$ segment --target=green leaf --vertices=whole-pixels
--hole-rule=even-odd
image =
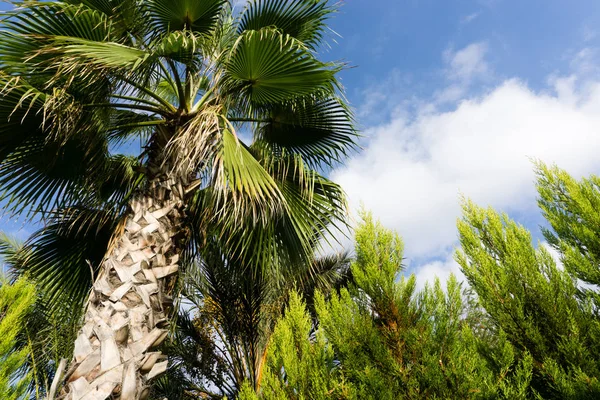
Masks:
[[[7,18],[2,22],[5,29],[16,34],[36,36],[40,38],[58,36],[71,37],[97,41],[109,40],[110,32],[110,24],[106,15],[84,6],[78,6],[55,2],[53,3],[31,2],[20,8],[6,12]]]
[[[110,121],[107,135],[107,139],[111,145],[117,146],[133,139],[145,139],[149,138],[156,126],[161,124],[165,121],[149,115],[135,112],[127,110],[113,109],[110,114]],[[159,93],[164,97],[162,92]]]
[[[195,61],[196,52],[200,50],[201,40],[190,31],[175,31],[169,33],[162,38],[157,44],[154,51],[162,56],[167,57],[179,62],[187,64]]]
[[[57,36],[77,38],[93,41],[102,41],[111,39],[111,26],[106,16],[97,11],[91,10],[84,6],[76,6],[63,3],[30,3],[24,7],[7,12],[8,17],[3,21],[0,36],[0,67],[5,71],[19,72],[33,78],[51,75],[53,71],[48,71],[46,63],[49,57],[39,52],[46,47],[51,43],[52,38]]]
[[[310,170],[300,161],[291,159],[281,160],[277,163],[259,158],[264,168],[270,174],[281,194],[284,206],[280,209],[256,212],[251,204],[242,203],[239,207],[232,201],[226,201],[224,205],[220,200],[215,201],[210,191],[199,191],[191,209],[196,233],[203,230],[198,227],[207,225],[206,220],[223,237],[227,247],[246,262],[264,270],[273,267],[310,260],[323,235],[336,233],[343,227],[346,210],[344,193],[338,185]],[[197,238],[196,242],[203,243],[203,239]],[[261,213],[269,218],[260,218]]]
[[[279,148],[301,155],[305,161],[310,162],[315,165],[321,163],[330,164],[335,161],[341,161],[347,154],[348,150],[356,147],[357,132],[354,126],[353,116],[346,106],[338,99],[320,99],[304,98],[292,103],[276,106],[269,112],[270,122],[258,126],[256,134],[258,140],[262,140]]]
[[[91,119],[83,118],[80,122],[84,122],[87,128],[82,128],[77,122],[68,128],[56,118],[51,119],[55,126],[65,126],[64,137],[56,137],[43,127],[44,123],[49,123],[50,118],[44,116],[50,96],[36,90],[21,80],[0,75],[0,83],[5,89],[4,95],[0,99],[0,198],[6,202],[5,207],[16,213],[26,210],[33,211],[50,209],[62,202],[85,197],[81,190],[84,184],[89,181],[93,173],[99,174],[103,169],[108,155],[105,137],[92,129],[94,125]]]
[[[129,73],[134,71],[147,62],[155,61],[156,56],[146,51],[112,42],[99,42],[71,37],[55,36],[48,47],[43,51],[55,56],[57,65],[61,67],[63,71],[70,72],[75,69],[89,66],[103,69],[107,68],[125,71]]]
[[[311,170],[304,177],[305,182],[300,182],[295,178],[289,177],[278,182],[288,207],[283,215],[279,226],[281,239],[286,246],[292,249],[295,258],[308,259],[319,245],[318,241],[327,235],[334,237],[335,232],[339,234],[344,226],[344,221],[346,213],[345,195],[340,186]],[[311,187],[310,191],[305,190],[307,185]]]
[[[5,158],[9,154],[35,136],[40,136],[44,134],[42,127],[43,121],[42,111],[45,103],[46,95],[42,92],[38,91],[22,79],[13,77],[0,72],[0,160]]]
[[[82,4],[90,9],[99,11],[107,16],[111,23],[114,32],[128,42],[131,36],[138,38],[142,37],[149,31],[149,20],[143,9],[139,6],[139,2],[135,0],[66,0],[67,3],[78,5]]]
[[[600,177],[595,175],[577,181],[565,171],[555,166],[550,167],[538,162],[536,168],[537,177],[538,203],[545,217],[551,225],[552,231],[543,227],[542,231],[548,243],[563,254],[562,261],[568,271],[579,279],[594,285],[600,284],[600,241],[597,236],[600,231],[600,216],[598,212],[600,208]]]
[[[96,194],[103,206],[110,210],[114,208],[124,209],[129,200],[146,184],[146,176],[141,172],[142,165],[138,157],[122,155],[115,155],[109,157],[105,162],[102,169],[95,171],[94,178],[86,189]]]
[[[108,140],[115,131],[124,134],[125,127],[118,122],[143,122],[138,114],[114,111],[115,118],[110,120],[108,138],[101,126],[97,126],[95,119],[103,118],[103,114],[99,115],[92,112],[91,119],[86,116],[72,127],[76,132],[60,132],[66,137],[55,137],[41,127],[45,120],[43,115],[47,96],[25,84],[22,80],[5,80],[5,86],[12,82],[11,86],[0,99],[0,119],[6,122],[0,124],[0,198],[5,201],[5,209],[17,213],[24,211],[31,213],[48,211],[69,204],[96,203],[108,201],[114,204],[121,204],[140,182],[140,174],[133,169],[139,167],[139,161],[126,157],[109,157],[108,152]],[[87,128],[79,128],[82,123]],[[149,116],[142,119],[148,121]]]
[[[220,167],[216,182],[217,189],[232,195],[232,200],[239,205],[243,203],[253,204],[260,208],[269,207],[281,208],[281,194],[274,180],[265,169],[254,157],[243,143],[228,129],[223,129],[222,147],[217,157],[217,163]]]
[[[333,65],[320,62],[298,41],[290,36],[284,35],[276,30],[267,28],[256,31],[247,31],[242,34],[235,45],[226,66],[229,89],[231,96],[244,96],[241,100],[245,100],[253,104],[264,105],[277,104],[317,93],[333,93],[336,83],[334,76],[337,68]]]
[[[216,24],[221,12],[228,2],[224,0],[150,0],[146,4],[153,25],[162,32],[170,32],[178,30],[189,30],[199,33],[208,33]]]
[[[321,44],[325,28],[325,21],[330,14],[335,11],[334,7],[328,6],[328,0],[253,0],[246,8],[242,14],[238,29],[241,34],[247,30],[257,30],[268,27],[275,27],[285,34],[295,38],[312,49]]]

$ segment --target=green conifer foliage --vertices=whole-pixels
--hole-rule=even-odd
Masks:
[[[261,387],[261,396],[259,397],[246,385],[242,390],[239,397],[243,400],[249,400],[261,398],[267,400],[299,399],[324,400],[332,398],[339,399],[349,399],[349,389],[344,383],[341,371],[337,367],[334,353],[321,330],[312,335],[312,321],[304,303],[298,294],[292,293],[285,317],[280,320],[276,327],[271,344],[267,366]]]
[[[318,304],[319,320],[343,367],[346,377],[356,385],[357,398],[390,399],[404,398],[411,399],[429,398],[464,399],[485,397],[493,392],[494,384],[485,362],[478,354],[476,335],[467,318],[469,311],[460,285],[454,277],[450,278],[445,289],[438,280],[417,294],[415,275],[408,277],[400,276],[402,269],[402,243],[397,235],[383,227],[366,213],[363,224],[356,230],[356,261],[351,265],[356,284],[354,290],[342,291],[339,297],[334,296],[331,301]]]
[[[600,177],[594,176],[578,181],[562,170],[539,163],[537,166],[539,199],[538,203],[545,217],[553,229],[543,229],[544,235],[549,244],[561,254],[561,260],[568,272],[573,276],[589,284],[600,285]],[[595,291],[586,290],[585,293],[598,298]]]
[[[531,234],[523,227],[491,209],[480,208],[468,200],[463,204],[464,216],[458,226],[462,251],[457,253],[456,258],[469,282],[489,316],[493,327],[513,345],[512,356],[517,363],[512,371],[531,364],[532,372],[529,395],[550,399],[591,399],[600,397],[600,385],[598,381],[600,370],[600,323],[590,296],[581,295],[575,278],[586,278],[593,284],[594,248],[598,248],[598,208],[592,209],[600,197],[597,177],[577,182],[562,171],[540,165],[538,185],[541,207],[555,231],[546,230],[546,238],[560,253],[566,269],[560,267],[546,248],[538,244],[537,249],[532,243]]]
[[[537,164],[539,205],[550,226],[542,231],[551,249],[541,243],[534,245],[531,233],[505,215],[488,208],[482,208],[469,201],[463,202],[463,217],[458,223],[460,246],[455,257],[470,285],[467,290],[452,276],[444,288],[439,280],[417,293],[415,278],[402,276],[402,242],[398,236],[374,222],[368,213],[356,232],[356,259],[350,266],[355,285],[327,297],[315,296],[317,323],[312,326],[302,303],[295,299],[277,326],[268,360],[268,383],[257,394],[246,386],[242,399],[514,399],[600,399],[600,292],[600,177],[576,180],[560,169]]]
[[[26,398],[31,377],[24,366],[28,355],[28,349],[16,350],[15,348],[23,323],[35,300],[35,290],[32,285],[21,279],[12,284],[8,283],[4,278],[0,278],[0,326],[0,397],[4,400],[18,400]]]
[[[313,326],[303,304],[294,297],[284,318],[278,323],[269,353],[267,375],[258,395],[247,387],[242,391],[241,399],[421,399],[426,398],[455,399],[495,398],[501,379],[495,377],[487,362],[478,352],[481,333],[475,326],[481,320],[479,311],[469,306],[460,283],[452,276],[444,288],[439,280],[418,294],[414,276],[406,277],[400,275],[402,268],[402,243],[398,235],[384,228],[366,213],[363,224],[356,231],[356,259],[351,268],[356,285],[327,297],[317,295],[315,299],[318,327]],[[507,369],[513,364],[511,359],[501,367]]]

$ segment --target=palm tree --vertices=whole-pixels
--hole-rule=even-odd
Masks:
[[[354,144],[356,137],[351,115],[342,97],[336,77],[342,66],[317,60],[316,55],[325,35],[325,22],[335,8],[323,0],[254,0],[238,16],[225,0],[74,0],[54,2],[21,2],[3,17],[0,32],[0,185],[7,211],[40,220],[45,226],[27,242],[23,254],[28,275],[50,292],[54,305],[86,299],[86,310],[61,395],[64,399],[147,398],[149,381],[166,370],[167,360],[156,348],[165,340],[177,275],[215,235],[256,265],[270,265],[278,259],[307,258],[312,254],[312,237],[343,217],[344,199],[341,189],[315,171],[340,160]]]

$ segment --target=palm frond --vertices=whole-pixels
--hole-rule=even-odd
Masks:
[[[197,191],[190,205],[189,213],[195,242],[202,246],[206,236],[214,229],[223,239],[223,245],[250,265],[254,265],[263,273],[274,266],[309,260],[318,244],[318,239],[325,234],[341,231],[343,227],[346,211],[344,192],[339,186],[311,170],[297,158],[292,157],[276,162],[267,158],[257,157],[262,167],[275,183],[282,197],[284,207],[278,210],[262,211],[267,219],[258,219],[252,214],[253,209],[243,202],[236,211],[234,201],[222,202],[220,197],[216,196],[212,187]]]
[[[242,210],[250,211],[254,219],[264,219],[272,213],[284,207],[284,200],[274,180],[249,150],[246,145],[237,138],[231,130],[223,129],[222,147],[216,158],[215,166],[216,174],[214,181],[214,185],[217,195],[222,197],[222,201],[232,202],[234,207],[230,210],[239,216],[243,214]]]
[[[338,185],[322,177],[315,177],[314,193],[311,202],[306,196],[298,185],[292,182],[282,182],[282,191],[289,205],[289,210],[281,224],[282,236],[288,244],[293,246],[298,255],[305,258],[312,253],[319,244],[315,242],[316,238],[328,235],[334,237],[334,234],[342,231],[346,209],[344,193]]]
[[[60,84],[64,76],[77,76],[77,82],[83,82],[88,81],[93,84],[107,76],[116,76],[121,77],[125,80],[142,82],[145,87],[155,73],[159,55],[149,51],[113,42],[91,40],[62,36],[55,36],[50,39],[48,44],[39,50],[40,55],[48,58],[47,67],[55,72],[49,83],[54,84]],[[149,109],[150,111],[159,112],[161,111]]]
[[[149,20],[144,10],[140,8],[137,0],[67,0],[66,3],[77,5],[83,5],[92,10],[95,10],[105,14],[110,21],[114,32],[118,37],[122,37],[126,40],[132,37],[138,40],[143,37],[149,30]]]
[[[41,53],[56,53],[61,55],[60,64],[71,63],[80,68],[84,63],[91,63],[92,67],[112,69],[114,71],[121,71],[122,75],[126,76],[147,65],[157,62],[159,57],[167,57],[179,62],[188,63],[195,61],[195,54],[201,47],[204,42],[202,38],[189,31],[176,31],[168,33],[154,41],[148,43],[148,49],[144,50],[137,47],[125,45],[115,42],[91,40],[67,36],[52,36],[50,43]],[[61,66],[62,70],[70,71]]]
[[[8,31],[22,35],[40,38],[58,36],[71,37],[97,41],[110,40],[110,24],[106,15],[83,5],[73,5],[61,2],[23,2],[23,6],[4,13],[7,18],[2,22]]]
[[[244,10],[238,28],[240,33],[249,30],[257,30],[267,27],[276,27],[284,33],[297,39],[313,50],[323,41],[323,35],[326,28],[325,23],[330,14],[335,11],[335,7],[328,5],[328,0],[252,0]]]
[[[152,55],[140,49],[112,42],[96,41],[64,36],[52,36],[51,48],[45,51],[56,51],[65,55],[66,57],[61,58],[61,62],[68,62],[72,59],[84,63],[90,63],[94,66],[99,67],[126,69],[134,71],[138,67]]]
[[[326,294],[341,287],[347,286],[352,279],[350,265],[351,258],[348,252],[343,252],[332,254],[316,257],[308,263],[300,266],[293,267],[284,272],[289,281],[295,282],[295,289],[301,293],[303,298],[307,303],[311,304],[316,291]]]
[[[207,40],[191,31],[186,30],[182,31],[177,30],[168,33],[154,44],[152,46],[155,53],[163,57],[167,57],[175,61],[187,64],[191,64],[199,62],[198,58],[196,56]]]
[[[45,3],[27,2],[21,7],[5,13],[6,17],[3,22],[4,29],[0,34],[0,65],[4,71],[13,73],[17,72],[34,80],[38,74],[45,78],[48,74],[48,57],[39,52],[51,43],[53,37],[59,36],[77,38],[93,41],[111,40],[112,36],[111,25],[106,15],[82,5],[72,5],[65,3]]]
[[[333,64],[328,64],[317,60],[301,42],[272,28],[263,28],[256,31],[245,31],[237,41],[226,64],[226,84],[231,95],[242,96],[241,100],[247,101],[251,104],[264,106],[272,104],[277,104],[317,93],[333,93],[336,87],[336,82],[334,76],[339,67]]]
[[[250,265],[218,235],[212,235],[204,244],[197,266],[186,271],[184,277],[186,284],[185,296],[196,305],[194,319],[189,313],[181,312],[178,327],[165,351],[173,362],[167,374],[169,382],[161,382],[157,394],[178,393],[171,384],[176,383],[181,391],[217,399],[223,396],[234,397],[243,382],[250,381],[255,385],[260,384],[262,363],[276,321],[283,311],[291,290],[299,289],[312,310],[313,298],[316,290],[322,290],[325,294],[343,284],[349,270],[349,261],[346,254],[333,255],[320,258],[311,258],[311,261],[260,272],[256,266]],[[218,389],[217,393],[201,392],[207,386]]]
[[[142,173],[142,165],[140,161],[137,157],[121,155],[117,155],[108,157],[102,170],[95,171],[94,179],[86,189],[87,191],[92,192],[97,196],[98,201],[90,203],[93,205],[101,204],[102,208],[113,210],[124,211],[128,202],[139,190],[145,186],[147,177]],[[78,204],[85,204],[82,201]]]
[[[201,1],[193,0],[150,0],[146,5],[153,27],[163,33],[179,30],[190,30],[200,34],[209,32],[216,24],[223,8],[229,3],[225,0],[205,0]]]
[[[169,398],[186,399],[208,398],[217,400],[223,398],[222,393],[232,397],[235,393],[229,389],[231,378],[228,373],[228,361],[214,339],[215,328],[208,314],[192,314],[182,310],[177,317],[177,328],[163,346],[162,350],[169,355],[170,365],[165,378],[155,383],[152,388],[153,393],[158,399],[165,395]],[[215,395],[217,391],[222,395]]]
[[[0,196],[15,213],[28,209],[34,211],[52,208],[68,198],[83,196],[81,190],[91,171],[100,171],[107,158],[107,144],[102,136],[95,132],[89,132],[93,127],[91,119],[82,119],[78,122],[59,120],[62,116],[55,112],[52,117],[44,115],[51,97],[29,86],[21,80],[0,75],[0,84],[4,83],[4,95],[0,100]],[[51,130],[43,128],[48,124],[64,127],[61,131],[62,137],[56,137]],[[89,121],[87,128],[77,129],[83,121]]]
[[[3,264],[7,265],[10,268],[18,262],[19,255],[22,251],[23,243],[15,238],[5,233],[0,231],[0,257],[2,260]],[[7,276],[10,278],[18,278],[18,274],[14,274],[13,271],[9,270]]]
[[[26,143],[28,139],[37,136],[43,135],[43,116],[42,112],[45,102],[45,94],[35,89],[22,79],[0,72],[0,159],[2,159],[19,147]]]
[[[103,170],[97,171],[95,188],[82,189],[78,205],[62,208],[46,213],[46,225],[31,236],[22,248],[15,252],[10,258],[11,265],[16,273],[26,275],[44,289],[46,305],[53,310],[62,300],[81,305],[93,282],[94,277],[107,250],[109,241],[122,220],[129,199],[144,183],[144,176],[138,171],[139,161],[132,157],[117,155],[109,158]]]
[[[281,238],[288,238],[284,241],[302,261],[313,255],[318,245],[317,241],[323,236],[335,237],[334,233],[341,232],[345,222],[346,211],[345,195],[341,187],[310,168],[299,156],[288,156],[281,157],[266,157],[267,168],[274,177],[284,196],[288,207],[281,215]],[[258,146],[252,149],[262,149]]]
[[[304,160],[312,165],[324,164],[329,165],[335,162],[340,162],[347,155],[348,151],[356,147],[357,133],[351,111],[341,100],[335,98],[323,99],[303,98],[294,102],[278,105],[268,112],[268,122],[257,126],[255,133],[255,138],[275,146],[275,150],[284,149],[289,152],[301,155]]]

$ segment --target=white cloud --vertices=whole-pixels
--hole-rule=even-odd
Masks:
[[[567,53],[572,75],[551,75],[544,90],[534,90],[519,78],[500,81],[485,58],[489,48],[486,42],[477,42],[457,51],[449,50],[443,53],[445,85],[428,98],[399,96],[397,92],[406,94],[411,84],[410,78],[396,71],[386,80],[367,89],[361,117],[377,114],[376,123],[362,133],[369,138],[364,150],[332,173],[332,178],[343,186],[348,193],[352,209],[356,210],[362,204],[387,226],[399,232],[404,239],[410,272],[416,272],[419,288],[436,275],[445,280],[451,272],[463,277],[451,256],[457,240],[456,220],[460,215],[460,198],[461,194],[483,205],[491,205],[514,216],[523,216],[534,224],[540,219],[536,204],[532,158],[556,164],[577,176],[600,172],[600,159],[596,156],[600,143],[600,70],[595,67],[596,49],[588,48]],[[341,239],[346,248],[352,245],[349,239]],[[537,231],[537,225],[531,225],[530,230]]]
[[[442,89],[435,92],[434,95],[435,103],[439,105],[455,102],[463,98],[475,82],[489,81],[493,76],[493,72],[491,67],[485,59],[488,50],[488,46],[486,42],[477,42],[469,45],[462,49],[455,51],[450,48],[445,51],[443,55],[443,59],[445,64],[444,75],[449,84]]]
[[[448,65],[447,74],[449,78],[461,81],[470,81],[475,78],[480,77],[484,77],[490,72],[490,68],[484,57],[488,50],[488,45],[484,42],[473,43],[464,48],[457,51],[448,48],[444,54],[444,59]]]
[[[407,257],[414,259],[440,257],[444,262],[428,265],[428,270],[451,269],[445,260],[456,241],[455,219],[460,216],[459,197],[461,193],[483,205],[490,205],[509,212],[524,213],[537,212],[531,158],[557,164],[575,175],[597,173],[600,166],[600,81],[581,82],[575,77],[557,79],[544,91],[534,91],[521,81],[514,79],[504,81],[483,96],[463,98],[452,111],[438,112],[434,99],[411,118],[406,112],[393,117],[389,123],[371,128],[363,132],[371,139],[366,149],[332,174],[332,178],[343,186],[348,193],[352,207],[357,208],[361,202],[388,227],[397,230],[405,240]],[[472,50],[459,57],[458,71],[478,71],[467,61],[479,58],[463,56],[480,52]]]
[[[407,100],[403,97],[412,83],[412,78],[410,74],[403,73],[400,69],[393,68],[383,80],[378,79],[359,93],[362,102],[358,110],[358,116],[361,121],[379,121],[387,116],[402,104],[407,105]],[[409,102],[415,102],[414,98]]]
[[[578,51],[570,57],[570,65],[573,71],[577,71],[577,75],[588,76],[597,74],[600,69],[598,66],[598,50],[594,48],[587,47]]]

